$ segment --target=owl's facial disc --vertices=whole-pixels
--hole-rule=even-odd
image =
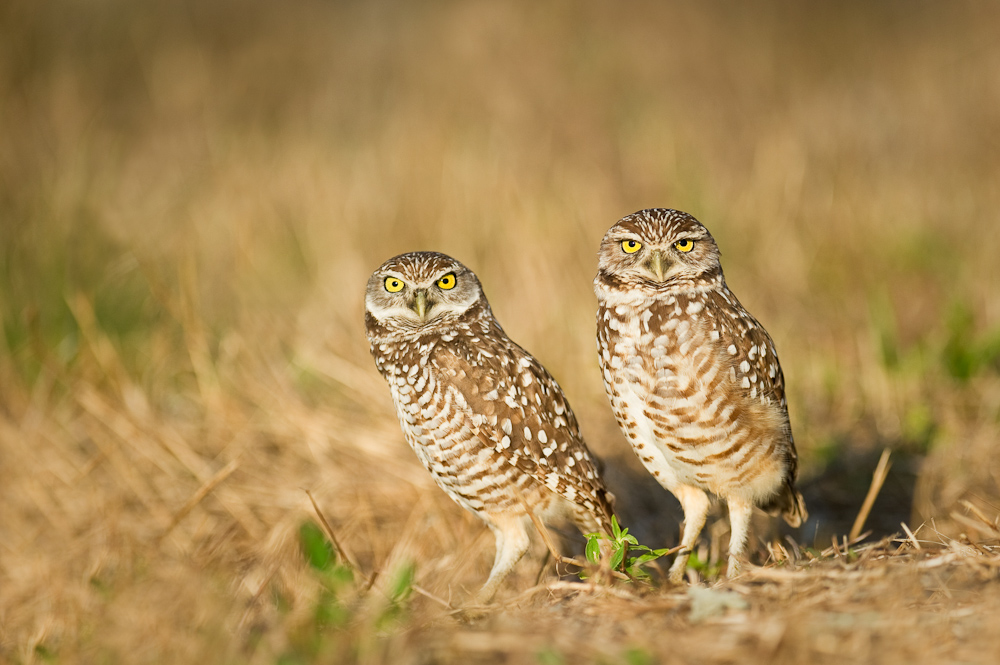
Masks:
[[[409,265],[400,266],[400,257],[393,259],[374,273],[370,279],[366,295],[366,310],[378,321],[387,326],[403,331],[415,331],[434,326],[445,325],[461,316],[480,300],[485,301],[478,281],[473,274],[460,264],[452,260],[428,270],[426,264],[421,264],[422,255],[415,253],[411,255],[402,255],[404,259],[412,260],[415,266]],[[431,260],[442,262],[440,256],[432,255]]]

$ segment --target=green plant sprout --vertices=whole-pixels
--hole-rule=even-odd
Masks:
[[[586,535],[587,541],[585,552],[586,558],[590,563],[597,564],[600,560],[600,540],[608,540],[612,546],[612,553],[609,563],[611,569],[625,573],[632,579],[647,580],[651,576],[642,568],[647,564],[676,550],[668,548],[658,549],[653,549],[639,543],[635,536],[628,533],[628,528],[620,528],[616,516],[612,516],[611,522],[612,528],[612,536],[602,533],[591,533]],[[630,556],[634,553],[638,555]]]

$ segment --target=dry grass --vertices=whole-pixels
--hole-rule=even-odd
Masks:
[[[657,662],[995,662],[1000,654],[996,517],[1000,510],[1000,262],[1000,113],[1000,11],[988,4],[869,3],[606,7],[597,3],[202,3],[38,3],[16,0],[0,6],[0,483],[0,662],[466,663]],[[452,254],[477,270],[507,331],[544,361],[568,392],[592,447],[603,459],[624,520],[646,545],[675,544],[678,507],[636,466],[607,409],[593,348],[595,251],[605,229],[623,214],[653,205],[684,208],[705,221],[721,243],[729,283],[775,337],[785,367],[811,520],[791,541],[759,524],[758,571],[709,591],[574,583],[539,574],[540,543],[483,620],[462,624],[450,610],[484,579],[493,554],[490,535],[437,489],[401,439],[385,389],[368,359],[361,318],[363,284],[374,267],[396,252],[432,248]],[[316,517],[309,491],[358,571],[353,578],[305,546]],[[710,575],[726,536],[724,519],[709,529],[699,557]],[[893,451],[880,491],[865,500],[882,449]],[[868,540],[843,545],[864,502]],[[420,592],[398,595],[413,565]]]

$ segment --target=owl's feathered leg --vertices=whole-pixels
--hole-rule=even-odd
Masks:
[[[529,537],[524,516],[504,515],[494,515],[489,516],[487,523],[494,534],[496,543],[496,553],[494,563],[487,581],[476,596],[476,602],[484,604],[490,601],[496,593],[500,585],[529,548]]]
[[[735,577],[743,570],[746,559],[745,553],[753,510],[753,503],[745,498],[730,496],[727,500],[731,529],[728,566],[726,576],[730,578]]]
[[[669,579],[672,583],[679,584],[683,582],[689,556],[705,523],[710,505],[709,497],[703,490],[687,485],[681,485],[671,489],[681,504],[684,514],[684,528],[681,545],[683,549],[678,554],[669,571]]]

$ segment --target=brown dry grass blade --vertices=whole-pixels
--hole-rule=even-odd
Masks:
[[[889,449],[884,449],[875,469],[873,473],[872,481],[864,501],[854,522],[848,537],[849,541],[855,541],[858,537],[862,530],[874,503],[891,467],[889,463],[890,453]]]

